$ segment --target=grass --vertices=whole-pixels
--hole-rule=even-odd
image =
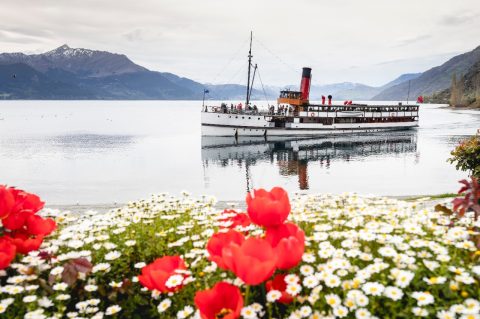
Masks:
[[[414,196],[410,196],[405,198],[402,198],[402,200],[409,201],[415,201],[420,199],[437,200],[442,199],[455,198],[460,196],[459,194],[455,193],[444,193],[440,194],[430,195]]]

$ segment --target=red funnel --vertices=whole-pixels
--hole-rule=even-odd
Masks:
[[[304,100],[309,100],[309,96],[311,80],[311,68],[304,67],[302,73],[302,78],[300,87],[301,95],[301,99]]]

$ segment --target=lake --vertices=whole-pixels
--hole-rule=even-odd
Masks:
[[[452,110],[436,105],[422,105],[420,112],[420,127],[416,130],[357,136],[343,136],[302,140],[290,140],[215,138],[202,138],[200,123],[201,101],[0,101],[0,183],[19,187],[38,194],[51,205],[123,203],[145,197],[152,193],[168,192],[174,194],[186,190],[196,195],[211,194],[222,200],[243,200],[248,189],[261,187],[268,188],[279,185],[292,192],[330,193],[357,192],[362,194],[401,195],[433,194],[458,191],[458,180],[467,177],[466,173],[457,171],[446,161],[452,148],[465,136],[474,134],[480,126],[480,112],[469,110]]]

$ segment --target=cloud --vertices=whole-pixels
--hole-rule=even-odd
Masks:
[[[344,82],[383,83],[405,71],[418,71],[434,66],[442,58],[426,59],[440,52],[464,52],[471,49],[472,41],[478,39],[480,27],[478,0],[445,1],[431,0],[410,0],[396,1],[374,0],[300,0],[295,3],[295,12],[302,14],[301,23],[292,23],[292,2],[287,0],[255,0],[233,1],[209,0],[143,0],[139,2],[123,0],[93,0],[71,1],[45,0],[1,0],[0,21],[0,52],[45,52],[66,43],[72,46],[124,54],[137,63],[152,70],[170,72],[202,82],[226,81],[238,72],[239,80],[245,82],[244,68],[247,51],[242,48],[236,56],[238,49],[248,38],[250,29],[274,55],[254,42],[254,60],[259,63],[263,84],[282,85],[297,79],[300,68],[306,65],[313,67],[317,78],[325,82]],[[234,55],[234,61],[224,69]]]
[[[136,29],[134,30],[126,33],[122,35],[127,41],[133,42],[142,41],[144,37],[143,38],[143,33],[141,29]]]
[[[8,43],[28,44],[29,43],[43,43],[47,39],[52,36],[52,32],[45,30],[41,30],[32,28],[20,27],[8,27],[4,25],[0,25],[0,41]]]
[[[0,26],[0,30],[8,32],[11,33],[17,36],[29,37],[34,38],[46,38],[51,36],[53,32],[46,30],[37,29],[25,27],[9,27],[2,25],[4,26]]]
[[[373,64],[371,65],[374,66],[382,66],[387,65],[398,64],[411,63],[421,61],[442,61],[446,62],[449,59],[463,52],[461,52],[455,51],[457,52],[452,52],[442,53],[425,56],[420,56],[408,58],[389,60]]]
[[[4,30],[0,30],[0,40],[1,42],[10,43],[25,44],[34,43],[40,43],[44,42],[44,38],[42,37],[35,36],[25,35],[15,32]]]
[[[425,35],[422,35],[406,38],[398,40],[398,44],[394,46],[398,47],[402,47],[405,46],[422,41],[426,40],[431,38],[432,36],[427,34],[423,34]]]
[[[480,15],[478,14],[473,13],[469,12],[463,12],[465,13],[460,13],[447,15],[443,16],[440,20],[440,24],[448,26],[458,26],[469,23],[470,22],[480,18]]]

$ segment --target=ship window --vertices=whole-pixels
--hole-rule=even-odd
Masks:
[[[218,118],[221,116],[217,115]]]
[[[251,119],[251,117],[248,117],[248,119]]]
[[[257,119],[260,120],[260,117]]]
[[[238,118],[238,116],[235,116],[235,118]]]
[[[243,115],[242,118],[243,119],[244,119]]]

